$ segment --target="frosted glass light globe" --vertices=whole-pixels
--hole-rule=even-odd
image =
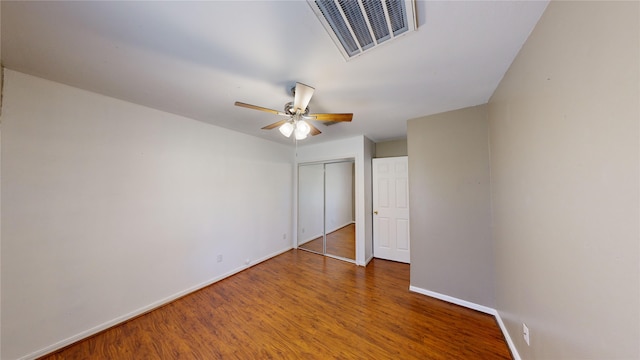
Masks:
[[[286,123],[279,127],[279,131],[286,137],[289,138],[294,130],[294,125],[289,122]]]

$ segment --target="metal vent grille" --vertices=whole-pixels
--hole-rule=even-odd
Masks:
[[[387,41],[416,29],[415,10],[415,0],[308,0],[310,5],[344,56],[348,60],[365,52]]]

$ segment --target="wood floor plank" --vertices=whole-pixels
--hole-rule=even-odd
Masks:
[[[303,251],[292,250],[184,297],[153,311],[70,346],[42,359],[328,359],[512,359],[495,319],[491,316],[408,291],[409,285],[409,265],[377,259],[373,260],[366,268],[342,261]]]

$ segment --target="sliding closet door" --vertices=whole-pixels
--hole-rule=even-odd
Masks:
[[[325,222],[326,244],[326,254],[348,259],[355,260],[355,243],[354,178],[354,161],[349,161],[345,162],[325,163]]]
[[[306,250],[323,254],[325,253],[324,242],[324,164],[301,164],[298,168],[298,232],[297,236],[298,242],[298,247]]]
[[[309,251],[355,262],[355,179],[355,161],[349,159],[322,163],[300,164],[298,168],[298,248]]]

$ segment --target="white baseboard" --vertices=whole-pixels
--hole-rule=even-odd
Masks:
[[[370,261],[374,258],[373,254],[371,255],[370,256],[370,257],[366,259],[363,265],[360,266],[364,266],[366,267]]]
[[[232,273],[225,276],[225,278],[229,276],[233,275],[248,268],[256,265],[260,263],[265,261],[282,254],[292,249],[292,247],[287,247],[258,259],[245,266],[240,270]],[[223,279],[220,279],[213,282],[215,282]],[[205,287],[209,285],[206,285],[202,287]]]
[[[297,245],[298,246],[302,245],[313,240],[324,237],[323,236],[323,232],[319,234],[305,239],[300,241]],[[355,224],[355,221],[352,221],[340,226],[339,226],[332,230],[328,230],[326,234],[329,234],[343,228],[352,224]]]
[[[453,297],[443,294],[420,288],[414,286],[410,286],[409,290],[415,292],[458,305],[475,310],[492,315],[496,315],[498,313],[495,309]]]
[[[513,341],[510,336],[504,324],[498,311],[496,311],[495,317],[511,351],[514,360],[521,360],[521,359]]]
[[[106,322],[51,345],[22,357],[17,360],[32,360],[53,352],[67,346],[112,327],[146,313],[154,310],[175,300],[191,293],[199,290],[219,281],[236,274],[262,262],[272,258],[290,250],[292,248],[289,247],[275,252],[256,260],[248,265],[243,265],[219,276],[191,287],[128,313]]]
[[[496,309],[485,306],[436,292],[413,286],[409,286],[410,291],[418,293],[441,300],[478,311],[494,316],[503,334],[514,359],[515,360],[521,360],[516,348],[501,318],[499,313]]]
[[[329,234],[341,229],[352,224],[356,224],[355,223],[354,221],[350,221],[348,222],[343,224],[335,227],[332,229],[328,229],[326,233]]]
[[[307,243],[316,239],[324,237],[323,236],[323,234],[321,232],[319,235],[313,236],[305,239],[298,243],[297,246],[303,245]]]

